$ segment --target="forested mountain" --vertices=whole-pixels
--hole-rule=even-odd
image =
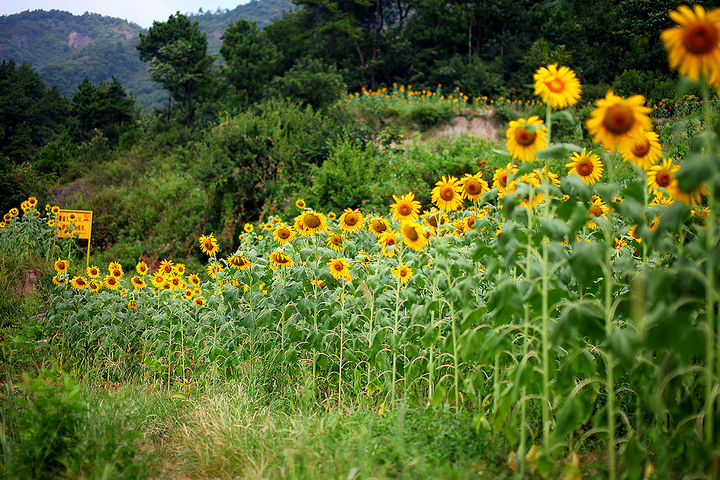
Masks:
[[[62,95],[71,96],[86,76],[94,84],[104,81],[108,81],[114,76],[144,107],[159,106],[164,102],[165,96],[158,84],[147,80],[147,64],[140,60],[136,47],[139,41],[138,34],[144,30],[137,25],[120,19],[89,13],[78,16],[59,10],[35,10],[0,17],[0,60],[14,59],[18,63],[27,62],[38,71],[48,86],[56,85]],[[208,35],[208,53],[218,53],[220,46],[219,38],[230,23],[241,18],[257,22],[259,26],[269,25],[272,18],[280,18],[284,10],[289,11],[293,6],[289,0],[255,0],[228,11],[208,12],[189,16],[193,22],[197,21],[201,30]],[[159,18],[160,23],[167,18]]]

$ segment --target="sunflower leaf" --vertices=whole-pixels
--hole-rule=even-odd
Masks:
[[[537,151],[536,154],[538,158],[543,159],[551,158],[556,159],[562,159],[568,156],[572,152],[582,152],[582,148],[577,145],[569,143],[562,143],[558,144],[555,144],[543,150]]]

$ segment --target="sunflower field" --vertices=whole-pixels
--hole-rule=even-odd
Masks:
[[[720,10],[681,6],[669,15],[678,25],[661,34],[673,68],[703,93],[682,158],[667,156],[642,96],[621,97],[611,91],[596,101],[584,125],[592,147],[553,142],[553,123],[571,120],[583,86],[570,68],[553,64],[536,70],[533,89],[545,114],[510,121],[506,134],[506,162],[489,175],[440,176],[431,193],[432,208],[423,209],[413,192],[395,192],[393,203],[375,212],[350,207],[341,212],[321,212],[297,198],[294,217],[271,216],[258,224],[246,224],[237,250],[226,256],[213,232],[201,235],[195,244],[207,260],[204,270],[191,272],[182,264],[166,258],[153,270],[142,260],[135,265],[86,266],[65,247],[54,245],[53,206],[42,219],[32,198],[5,216],[0,231],[0,246],[18,245],[21,234],[51,250],[55,277],[46,317],[52,354],[65,370],[81,371],[107,383],[135,381],[158,388],[210,388],[238,381],[257,371],[273,372],[269,391],[291,390],[323,412],[361,412],[390,417],[412,406],[471,419],[472,428],[500,447],[504,475],[520,478],[716,478],[720,473],[720,318],[720,208],[720,120],[710,93],[720,85]],[[286,474],[270,465],[263,475],[280,478]]]

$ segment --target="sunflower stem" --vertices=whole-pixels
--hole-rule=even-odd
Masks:
[[[546,104],[546,125],[547,129],[546,144],[546,148],[549,148],[551,146],[552,120],[551,115],[552,113],[552,109],[548,101]]]

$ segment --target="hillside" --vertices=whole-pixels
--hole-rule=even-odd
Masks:
[[[27,62],[37,70],[48,85],[56,85],[64,95],[71,96],[86,76],[93,84],[115,76],[127,90],[132,91],[139,103],[146,108],[161,105],[166,95],[157,84],[147,81],[147,64],[140,61],[136,48],[139,33],[144,30],[137,25],[124,20],[92,13],[77,15],[58,10],[36,10],[0,17],[0,59],[15,59],[17,63]],[[283,10],[292,9],[292,2],[288,0],[255,0],[229,11],[191,15],[191,20],[197,21],[202,31],[207,32],[209,53],[218,53],[220,45],[219,38],[229,23],[241,18],[257,22],[261,26],[267,25],[275,18],[281,18]]]

